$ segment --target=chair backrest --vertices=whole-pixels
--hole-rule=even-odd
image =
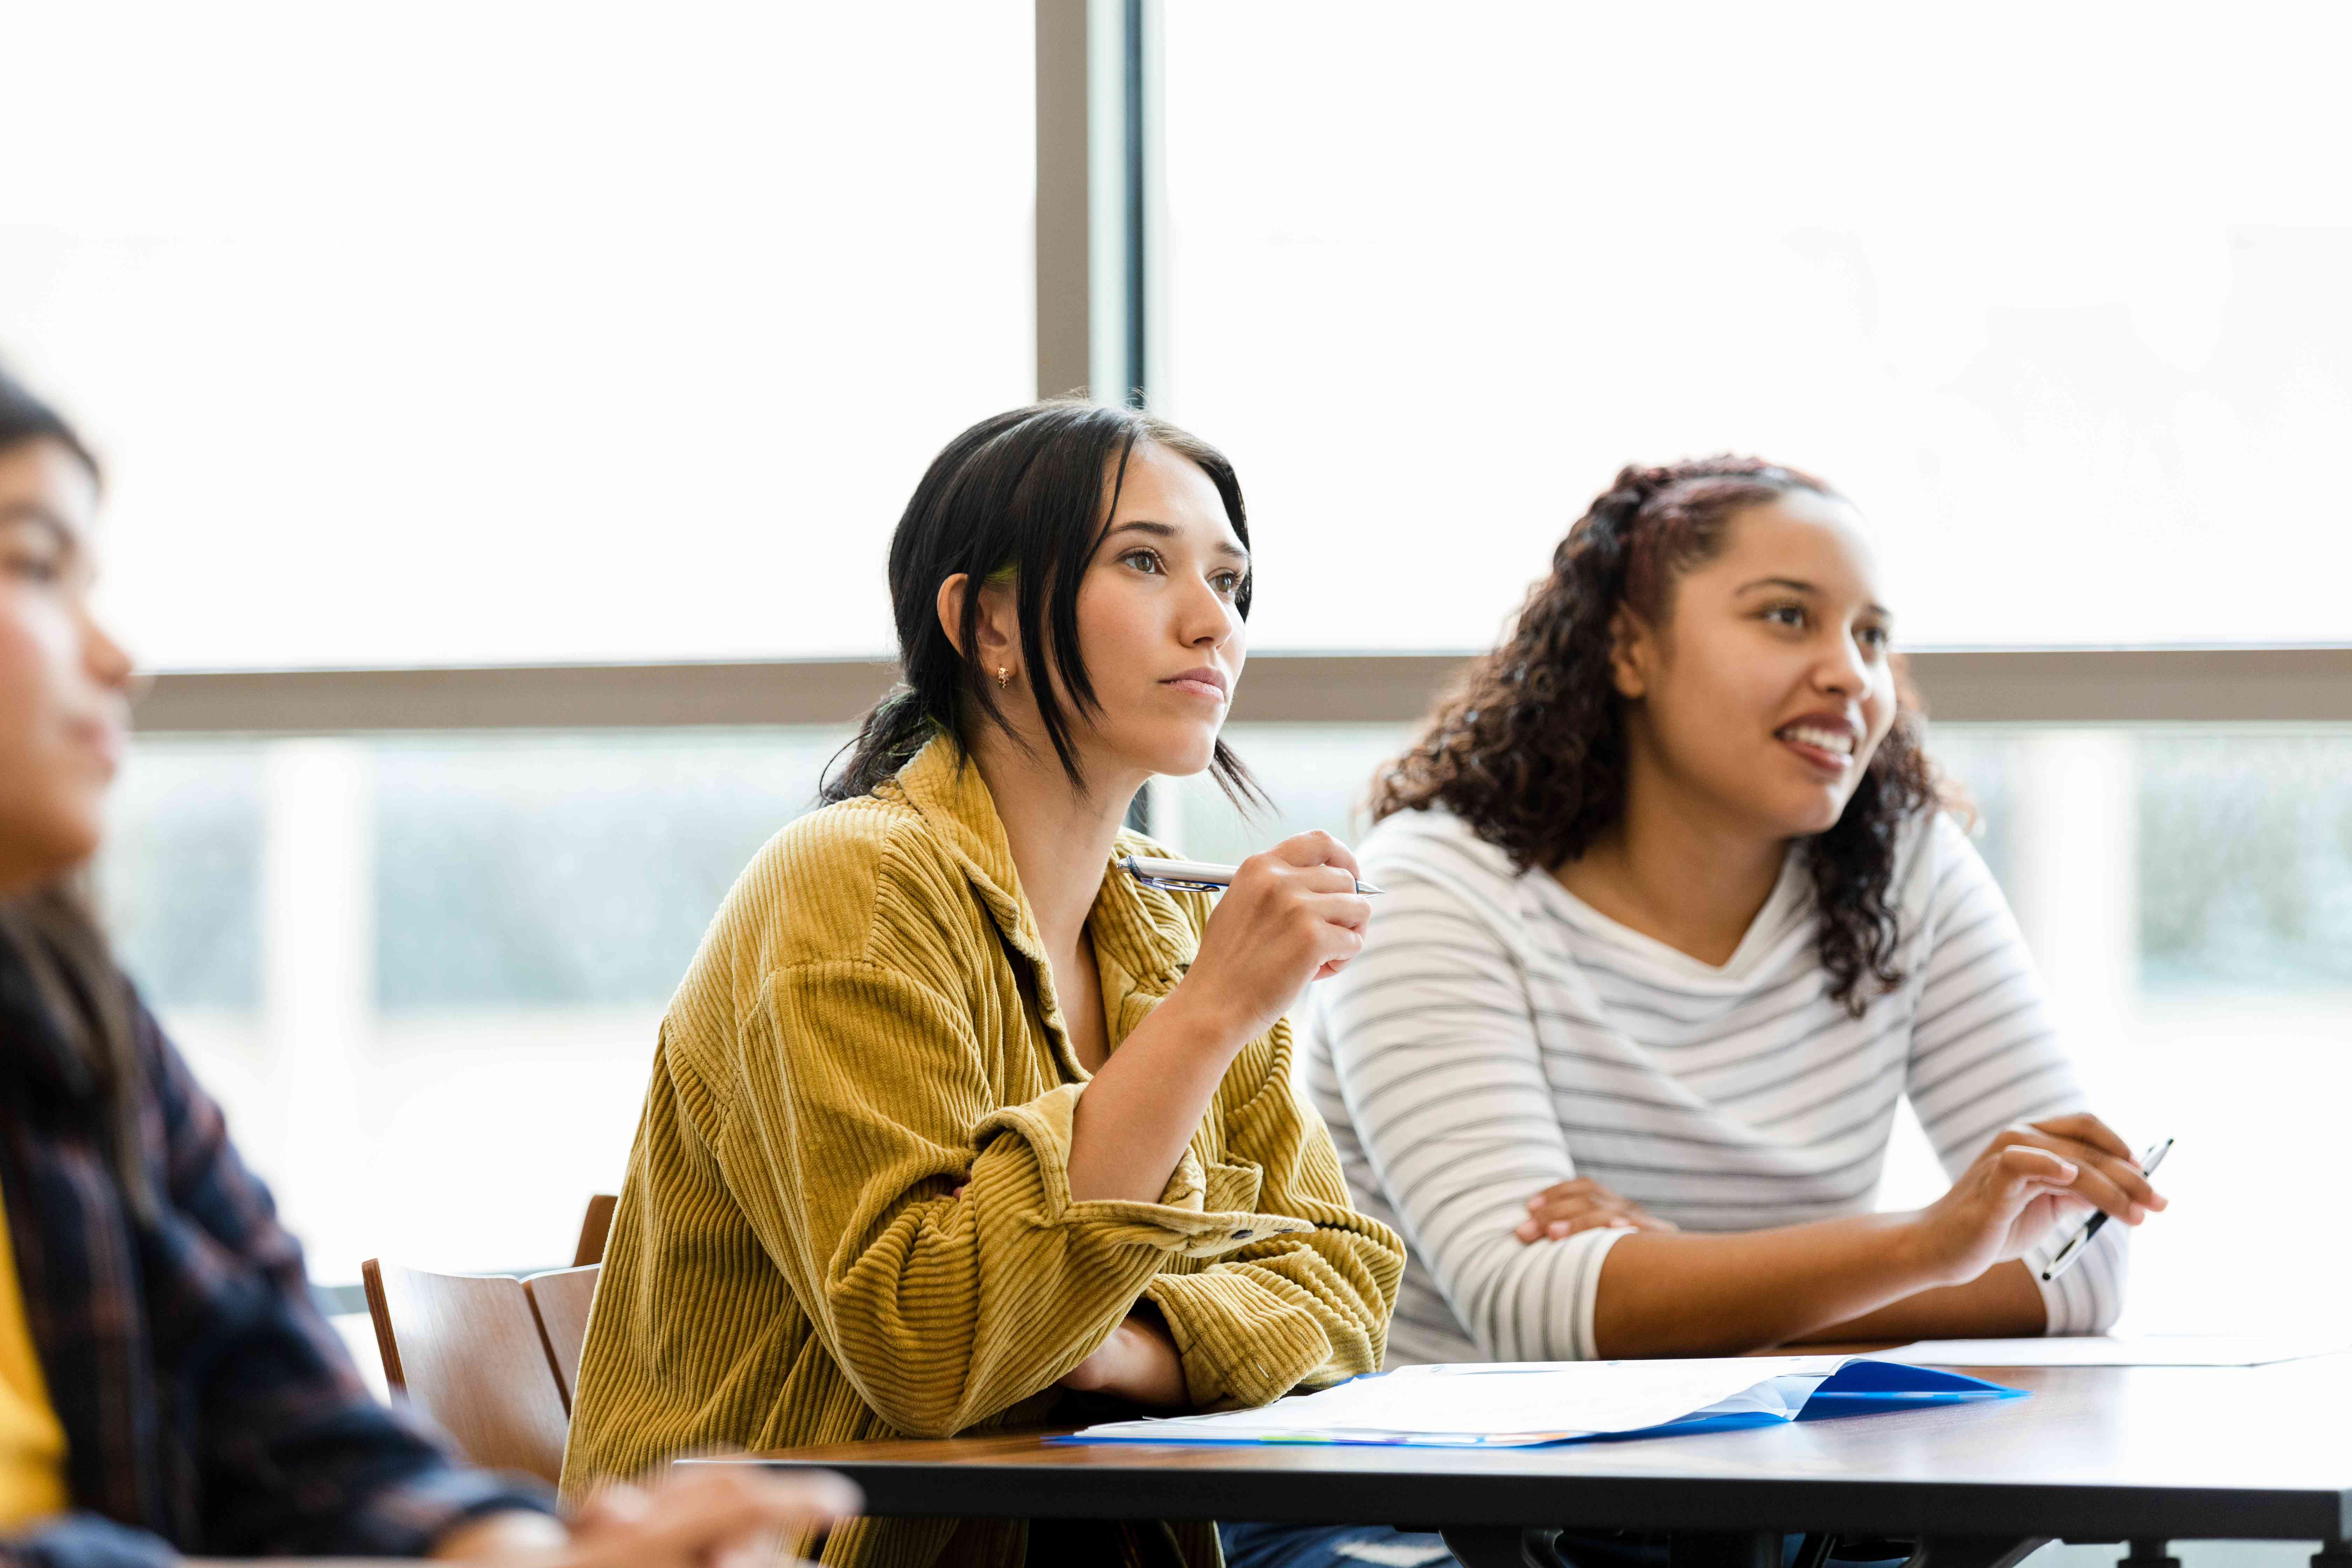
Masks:
[[[576,1245],[573,1268],[601,1264],[604,1254],[611,1224],[618,1201],[617,1194],[596,1194],[590,1199]]]
[[[568,1426],[566,1402],[532,1303],[520,1280],[509,1276],[438,1275],[371,1258],[362,1264],[363,1280],[389,1385],[446,1433],[474,1463],[486,1468],[522,1471],[552,1482],[559,1480]]]
[[[571,1408],[577,1382],[578,1368],[601,1265],[547,1271],[525,1278],[521,1282],[540,1321],[567,1411]]]

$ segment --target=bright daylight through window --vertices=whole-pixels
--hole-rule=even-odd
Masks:
[[[1172,412],[1229,447],[1251,489],[1261,570],[1260,647],[1483,647],[1576,510],[1621,464],[1740,448],[1816,470],[1853,495],[1884,535],[1905,638],[1915,646],[2342,640],[2352,628],[2340,587],[2352,564],[2352,500],[2313,475],[2352,440],[2352,189],[2340,173],[2352,110],[2335,76],[2352,33],[2347,13],[2308,6],[2192,12],[2007,5],[1970,15],[1890,6],[1454,6],[1193,0],[1164,9],[1165,331],[1154,388]],[[2303,569],[2269,569],[2287,547]]]
[[[111,611],[153,668],[305,667],[795,656],[885,649],[882,547],[907,491],[945,432],[1030,395],[1034,355],[1029,289],[1033,107],[1030,6],[1006,0],[904,7],[725,5],[664,10],[552,4],[327,5],[237,0],[221,5],[109,4],[32,8],[11,16],[12,47],[48,62],[0,97],[0,133],[42,156],[12,161],[0,225],[0,350],[76,411],[110,463]]]

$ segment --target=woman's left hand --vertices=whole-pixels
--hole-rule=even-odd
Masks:
[[[1527,1201],[1530,1215],[1515,1228],[1515,1236],[1523,1243],[1561,1238],[1582,1230],[1614,1227],[1663,1232],[1679,1231],[1676,1224],[1655,1217],[1639,1205],[1589,1179],[1578,1178],[1552,1185]]]
[[[1149,1405],[1168,1408],[1183,1406],[1191,1402],[1178,1350],[1164,1326],[1148,1312],[1130,1314],[1096,1351],[1060,1381],[1060,1385],[1077,1391],[1108,1394]]]

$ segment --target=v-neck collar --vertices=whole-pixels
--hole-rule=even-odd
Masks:
[[[1053,973],[1033,910],[1021,889],[1005,828],[983,778],[952,736],[932,738],[892,783],[958,864],[1011,952],[1028,963],[1033,973],[1040,1015],[1064,1070],[1081,1082],[1091,1076],[1077,1059],[1056,994]],[[1096,952],[1109,1048],[1114,1051],[1130,1030],[1180,982],[1198,946],[1193,926],[1175,895],[1138,883],[1117,864],[1127,854],[1153,852],[1141,837],[1123,831],[1116,841],[1085,927]]]
[[[1796,918],[1811,894],[1801,847],[1790,847],[1772,889],[1724,964],[1715,966],[1609,916],[1575,894],[1548,870],[1533,867],[1525,876],[1538,888],[1538,898],[1556,903],[1574,924],[1648,963],[1680,982],[1709,988],[1744,986],[1778,952],[1790,933]]]

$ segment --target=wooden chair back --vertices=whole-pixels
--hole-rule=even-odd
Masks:
[[[371,1258],[362,1264],[363,1280],[388,1384],[441,1428],[477,1466],[530,1473],[551,1483],[559,1479],[569,1423],[566,1404],[543,1331],[521,1281],[509,1276],[438,1275]]]
[[[543,1332],[567,1413],[571,1409],[576,1387],[579,1364],[601,1265],[592,1264],[585,1267],[546,1271],[521,1280]]]
[[[617,1194],[596,1194],[590,1199],[576,1245],[572,1267],[577,1268],[602,1263],[604,1253],[611,1224],[618,1201]]]

